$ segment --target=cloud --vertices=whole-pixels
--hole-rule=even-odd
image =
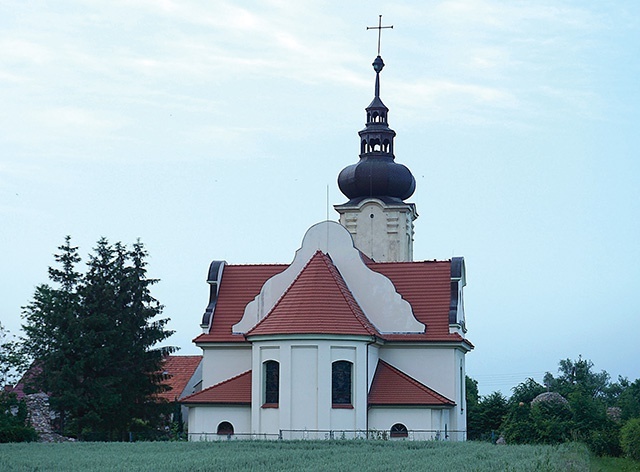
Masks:
[[[44,126],[55,129],[56,133],[63,133],[68,132],[74,135],[99,134],[105,134],[114,130],[122,126],[122,121],[118,119],[110,119],[93,110],[84,108],[73,107],[69,106],[46,109],[37,113],[36,118]]]
[[[14,66],[25,63],[41,66],[51,62],[52,53],[51,49],[42,44],[29,40],[17,38],[2,38],[0,41],[0,61],[6,65],[8,63]]]

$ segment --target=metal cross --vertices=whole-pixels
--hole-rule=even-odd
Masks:
[[[381,21],[382,15],[379,15],[379,25],[376,27],[366,27],[367,30],[373,29],[377,29],[378,31],[378,54],[376,55],[380,56],[380,51],[381,31],[382,29],[386,29],[388,28],[393,29],[393,25],[387,26],[382,26]]]

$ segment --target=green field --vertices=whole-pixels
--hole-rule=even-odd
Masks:
[[[40,443],[0,444],[0,471],[209,471],[213,470],[242,471],[298,471],[313,470],[350,471],[448,471],[588,471],[590,458],[587,449],[583,445],[569,444],[557,446],[500,446],[479,442],[455,443],[442,442],[362,441],[232,441],[201,443],[169,442],[134,443],[78,443],[44,444]]]

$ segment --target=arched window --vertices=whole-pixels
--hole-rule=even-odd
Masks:
[[[352,376],[353,364],[348,361],[337,361],[332,363],[332,405],[352,405]]]
[[[274,406],[278,405],[279,401],[279,364],[277,361],[269,360],[264,363],[264,405]]]
[[[234,434],[234,430],[233,426],[230,422],[224,421],[218,425],[217,430],[217,434],[220,435],[232,435]]]
[[[390,437],[393,438],[404,438],[408,437],[408,431],[405,425],[400,423],[396,423],[391,427],[390,432]]]

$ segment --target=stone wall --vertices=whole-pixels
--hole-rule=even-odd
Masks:
[[[31,425],[38,433],[40,442],[60,442],[69,441],[70,439],[62,436],[54,432],[52,426],[52,415],[49,404],[49,399],[47,395],[43,393],[34,393],[36,394],[25,395],[24,400],[26,404],[28,412],[28,418]]]

